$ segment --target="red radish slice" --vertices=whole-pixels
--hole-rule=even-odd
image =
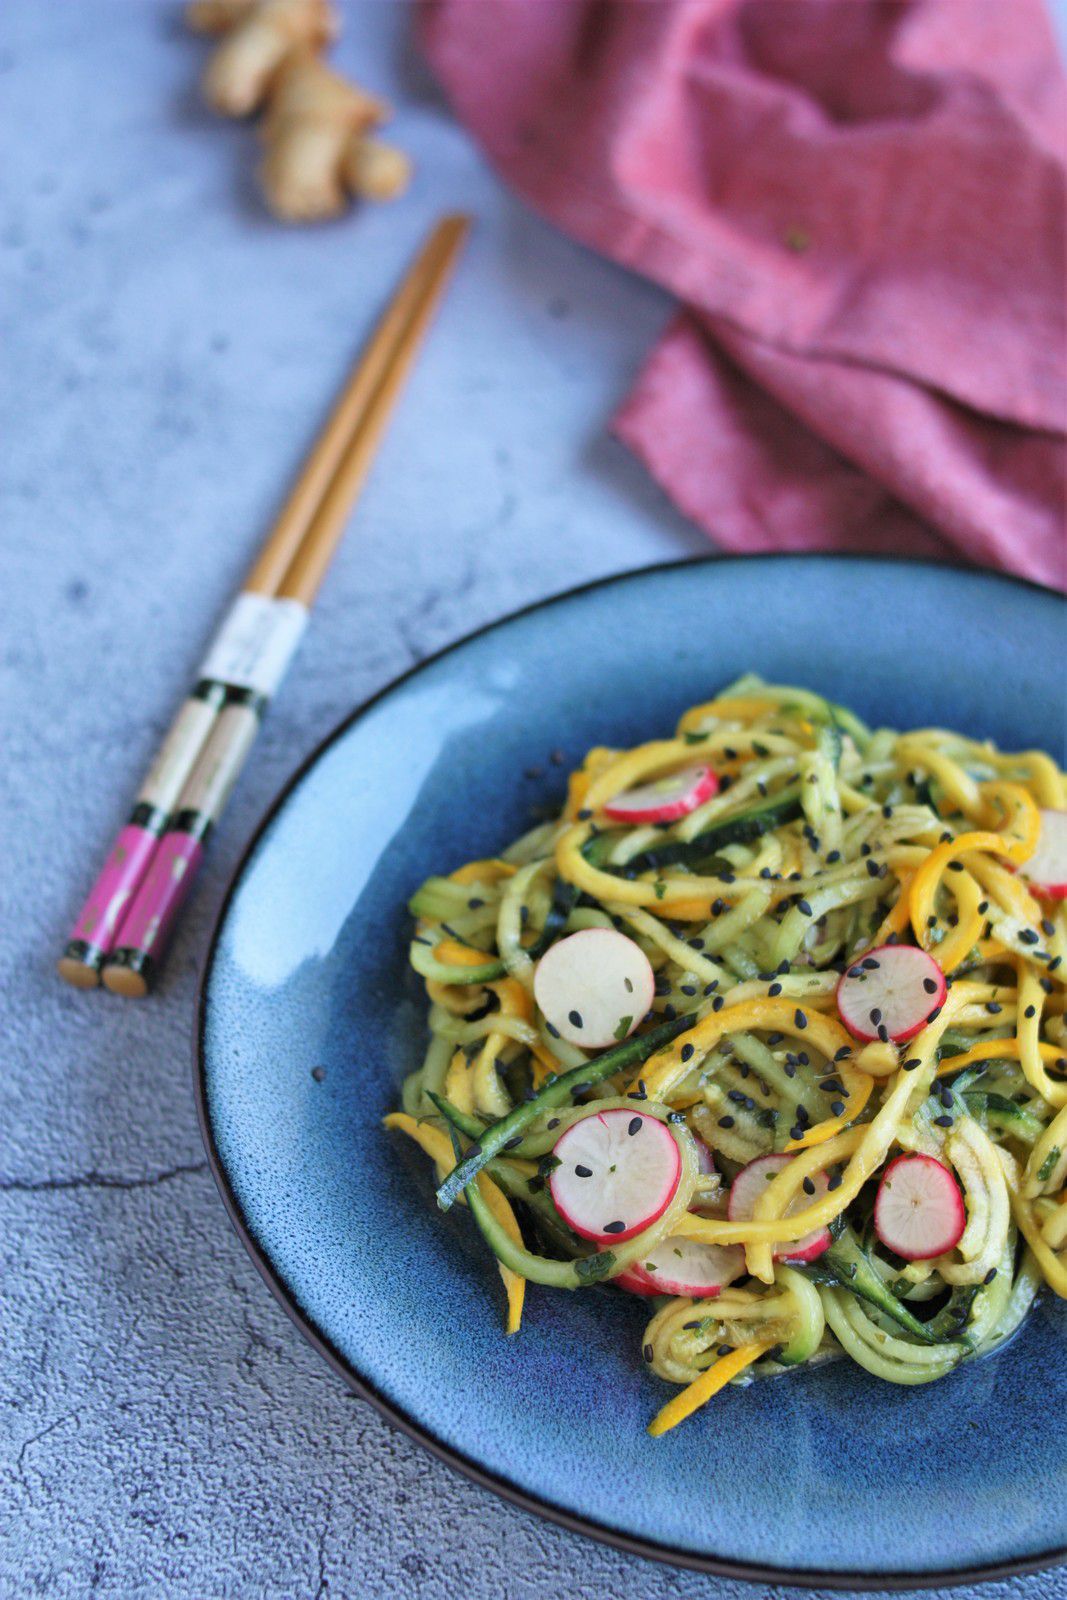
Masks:
[[[842,976],[837,986],[836,1001],[839,1015],[852,1035],[860,1040],[905,1041],[917,1034],[926,1024],[931,1014],[942,1006],[947,990],[943,972],[934,957],[917,947],[902,945],[882,945],[858,956]]]
[[[678,821],[719,792],[719,778],[707,765],[694,765],[657,780],[621,793],[605,804],[604,812],[610,819],[633,824]]]
[[[792,1160],[787,1154],[770,1154],[751,1161],[736,1176],[730,1190],[728,1216],[731,1221],[748,1221],[754,1216],[757,1202],[769,1184]],[[824,1227],[813,1231],[798,1240],[778,1245],[773,1252],[773,1260],[787,1262],[806,1262],[814,1260],[828,1248],[832,1241],[829,1230]],[[828,1177],[821,1172],[814,1176],[815,1194],[798,1193],[785,1214],[791,1215],[806,1208],[828,1191]]]
[[[681,1170],[681,1155],[674,1139],[662,1121],[636,1111],[619,1109],[593,1113],[572,1124],[561,1136],[552,1151],[560,1163],[548,1177],[552,1199],[563,1220],[580,1236],[603,1243],[622,1242],[650,1226],[662,1215],[677,1191]]]
[[[1019,869],[1038,894],[1051,899],[1067,899],[1067,810],[1042,809],[1040,813],[1041,825],[1037,846],[1033,854]]]
[[[623,1040],[638,1026],[652,1006],[655,980],[653,970],[645,954],[635,942],[619,931],[596,927],[572,934],[554,943],[536,965],[533,990],[539,1008],[558,1036],[582,1048],[601,1049]]]
[[[924,1260],[936,1257],[952,1249],[964,1233],[966,1218],[962,1194],[950,1170],[936,1158],[921,1154],[904,1154],[892,1161],[883,1174],[874,1205],[874,1229],[883,1244],[906,1260]]]
[[[744,1249],[739,1246],[722,1246],[670,1236],[658,1244],[647,1256],[613,1281],[634,1293],[646,1295],[682,1295],[694,1298],[711,1298],[718,1295],[723,1288],[745,1273]]]

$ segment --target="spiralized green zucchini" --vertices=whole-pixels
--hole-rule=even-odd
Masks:
[[[1067,1028],[1064,1024],[1065,903],[1037,900],[1024,874],[1045,810],[1067,809],[1065,775],[1044,752],[1005,753],[946,729],[876,730],[810,691],[745,677],[682,717],[675,737],[624,751],[593,749],[572,776],[561,812],[494,856],[429,879],[412,898],[411,964],[427,983],[430,1038],[423,1065],[403,1084],[402,1111],[388,1120],[417,1140],[465,1198],[503,1269],[511,1330],[518,1327],[525,1281],[570,1288],[609,1282],[668,1238],[743,1245],[747,1274],[712,1299],[659,1299],[642,1341],[646,1365],[661,1381],[686,1386],[651,1425],[663,1433],[724,1386],[845,1356],[883,1380],[908,1385],[932,1381],[1008,1340],[1043,1287],[1067,1298]],[[636,1094],[648,1114],[666,1120],[682,1154],[683,1182],[665,1212],[633,1242],[599,1249],[577,1239],[555,1210],[546,1181],[556,1140],[591,1109],[632,1109]],[[558,938],[587,927],[616,927],[644,951],[656,975],[653,1008],[631,1039],[610,1056],[569,1044],[548,1025],[533,997],[537,961]],[[839,975],[874,945],[914,943],[941,964],[951,984],[944,1005],[906,1045],[856,1042],[835,1008]],[[956,1177],[967,1221],[958,1243],[941,1257],[907,1262],[881,1244],[872,1221],[873,1194],[888,1163],[903,1151],[934,1157]],[[701,762],[718,774],[719,790],[677,821],[625,826],[604,813],[614,796]],[[749,1221],[728,1220],[724,1198],[739,1169],[765,1153],[789,1157]],[[828,1226],[834,1242],[817,1260],[787,1262],[789,1243]],[[589,1065],[589,1076],[562,1104],[548,1092],[561,1075]],[[643,1061],[641,1038],[675,1018],[677,1036]],[[698,1171],[698,1139],[714,1154],[716,1172]],[[494,1127],[516,1130],[501,1150]]]

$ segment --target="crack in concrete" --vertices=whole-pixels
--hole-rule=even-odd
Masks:
[[[317,1550],[318,1562],[318,1585],[315,1596],[315,1600],[322,1600],[329,1594],[329,1585],[326,1573],[326,1546],[333,1510],[333,1498],[328,1496],[326,1514],[323,1525],[319,1533]]]
[[[178,1177],[205,1172],[209,1163],[204,1160],[196,1163],[183,1164],[138,1177],[127,1177],[117,1174],[102,1173],[92,1170],[88,1174],[38,1179],[0,1178],[0,1193],[34,1193],[86,1189],[115,1190],[131,1190],[157,1186]]]
[[[34,1445],[66,1423],[79,1416],[82,1408],[78,1408],[63,1415],[41,1430],[36,1434],[26,1439],[22,1444],[19,1450],[16,1462],[16,1471],[24,1486],[28,1488],[25,1476],[24,1465],[26,1452]]]

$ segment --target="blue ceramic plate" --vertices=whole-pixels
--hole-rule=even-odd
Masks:
[[[546,760],[558,748],[573,762],[593,743],[626,745],[672,728],[680,711],[746,669],[818,689],[876,723],[953,726],[1013,747],[1060,745],[1065,725],[1062,603],[1050,593],[987,574],[878,560],[785,557],[691,563],[625,575],[522,612],[428,661],[347,720],[286,788],[246,855],[221,914],[203,981],[197,1080],[205,1137],[228,1208],[267,1281],[306,1334],[354,1386],[446,1460],[535,1511],[630,1549],[726,1574],[845,1585],[906,1586],[1052,1564],[1067,1557],[1067,1307],[1045,1301],[1010,1349],[923,1389],[884,1385],[848,1362],[722,1394],[708,1411],[656,1442],[644,1430],[667,1391],[643,1370],[638,1347],[647,1308],[605,1291],[569,1295],[533,1288],[519,1338],[502,1336],[500,1281],[467,1216],[435,1210],[429,1164],[413,1145],[379,1126],[423,1048],[423,1003],[406,967],[406,898],[426,875],[495,851],[529,824],[531,808],[560,801],[563,771]]]

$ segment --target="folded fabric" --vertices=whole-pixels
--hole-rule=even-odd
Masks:
[[[668,0],[425,0],[420,38],[456,109],[504,176],[529,202],[571,234],[671,289],[685,306],[650,357],[614,425],[682,508],[730,549],[876,548],[911,553],[954,553],[1067,588],[1065,525],[1065,80],[1039,0]]]

